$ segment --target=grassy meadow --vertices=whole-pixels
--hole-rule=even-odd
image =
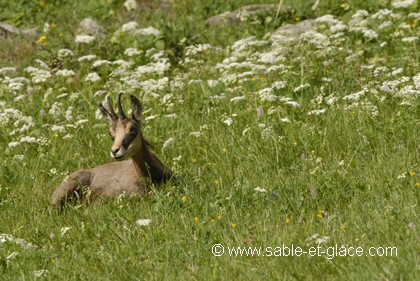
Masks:
[[[143,1],[88,0],[84,1],[1,1],[0,20],[23,29],[37,27],[37,38],[0,37],[0,179],[0,280],[418,280],[420,276],[420,141],[420,4],[415,1],[332,1],[282,1],[279,14],[274,10],[256,16],[243,14],[239,24],[215,26],[205,24],[209,17],[250,4],[268,3],[278,5],[279,1],[236,0],[220,1]],[[177,185],[169,184],[161,189],[154,188],[140,201],[121,196],[105,202],[68,204],[60,214],[49,206],[53,190],[71,172],[112,161],[109,154],[112,143],[108,135],[108,126],[99,114],[98,107],[108,94],[115,100],[120,91],[127,93],[123,103],[129,108],[128,93],[137,96],[143,104],[143,133],[160,159],[181,178]],[[364,250],[363,255],[343,256],[331,251],[312,255],[291,256],[287,251],[293,245],[304,250],[358,247]],[[312,29],[294,37],[282,36],[275,32],[281,25],[298,24],[309,19],[314,20]],[[92,17],[104,29],[93,35],[83,34],[78,25],[86,17]],[[214,244],[222,244],[225,252],[215,252]],[[238,248],[252,251],[236,255],[232,250]],[[367,255],[370,248],[375,247],[374,256]]]

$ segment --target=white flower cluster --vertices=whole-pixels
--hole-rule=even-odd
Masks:
[[[81,35],[77,35],[75,38],[75,42],[81,44],[89,44],[93,43],[96,39],[96,37],[92,35],[87,35],[83,34]]]

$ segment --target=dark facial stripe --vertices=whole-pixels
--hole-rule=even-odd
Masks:
[[[132,130],[132,132],[131,130],[123,140],[121,145],[122,145],[125,150],[127,150],[129,145],[131,144],[136,137],[138,132],[137,130]]]

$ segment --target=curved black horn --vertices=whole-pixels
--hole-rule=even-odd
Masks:
[[[107,102],[107,106],[109,111],[111,115],[112,120],[113,119],[117,119],[116,113],[115,112],[113,108],[111,103],[111,99],[110,96],[107,96],[106,100]]]
[[[121,101],[121,97],[124,93],[122,92],[118,94],[117,101],[118,111],[121,118],[123,119],[127,118],[124,113],[122,108]]]

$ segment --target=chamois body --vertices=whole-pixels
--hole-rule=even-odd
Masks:
[[[54,208],[60,208],[65,203],[67,199],[74,196],[79,197],[83,197],[86,190],[89,195],[89,201],[99,197],[113,197],[122,194],[141,196],[145,194],[151,184],[159,185],[165,183],[173,177],[172,171],[163,164],[150,150],[147,141],[143,138],[141,130],[141,106],[139,101],[135,97],[131,96],[132,107],[133,111],[132,118],[126,118],[122,110],[120,100],[121,94],[118,95],[118,105],[120,117],[117,117],[108,98],[108,110],[101,105],[100,109],[110,126],[110,132],[111,138],[114,142],[111,151],[111,156],[118,161],[98,166],[91,169],[80,170],[70,175],[57,187],[52,196],[52,204]],[[119,161],[126,158],[132,158],[128,160]]]

